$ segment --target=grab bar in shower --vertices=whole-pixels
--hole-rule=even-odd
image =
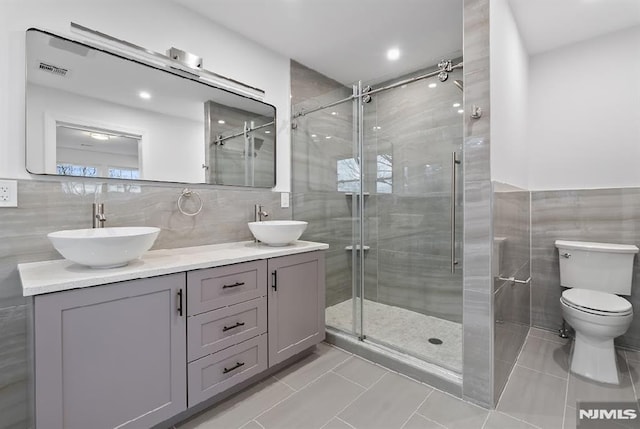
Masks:
[[[452,151],[451,174],[451,189],[450,210],[451,232],[451,273],[455,273],[455,267],[458,263],[456,260],[456,252],[455,248],[456,240],[456,192],[457,188],[456,184],[457,174],[456,176],[457,165],[461,163],[457,158],[457,153]]]

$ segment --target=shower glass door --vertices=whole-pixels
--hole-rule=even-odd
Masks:
[[[460,158],[462,141],[462,93],[452,82],[460,72],[454,71],[447,82],[441,82],[435,77],[418,81],[376,93],[363,106],[362,196],[364,203],[361,219],[364,229],[362,248],[364,252],[363,288],[364,300],[362,307],[363,323],[361,335],[366,339],[455,371],[461,371],[462,327],[462,198]]]
[[[369,103],[362,103],[360,97],[351,98],[348,89],[294,106],[294,112],[310,112],[294,117],[293,142],[293,215],[295,219],[309,221],[309,226],[302,239],[330,243],[326,256],[326,320],[328,328],[461,373],[462,299],[462,192],[461,167],[453,161],[461,158],[462,132],[462,94],[452,81],[461,78],[461,71],[453,70],[447,82],[429,78],[372,94]]]

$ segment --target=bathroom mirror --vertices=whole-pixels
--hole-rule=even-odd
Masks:
[[[262,187],[273,187],[275,183],[275,108],[271,105],[200,82],[199,77],[179,70],[161,69],[37,29],[28,29],[26,36],[26,169],[33,174],[72,176]]]

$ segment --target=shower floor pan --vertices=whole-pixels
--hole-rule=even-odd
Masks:
[[[462,324],[445,320],[397,307],[379,303],[364,299],[364,333],[367,338],[420,359],[430,362],[459,373],[462,371]],[[353,307],[352,298],[337,304],[326,308],[326,324],[342,331],[352,332],[352,317]]]

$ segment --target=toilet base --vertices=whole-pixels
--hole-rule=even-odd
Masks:
[[[576,331],[575,341],[571,363],[571,372],[602,383],[619,384],[619,378],[614,345],[613,338],[607,339],[595,338],[587,336]]]

